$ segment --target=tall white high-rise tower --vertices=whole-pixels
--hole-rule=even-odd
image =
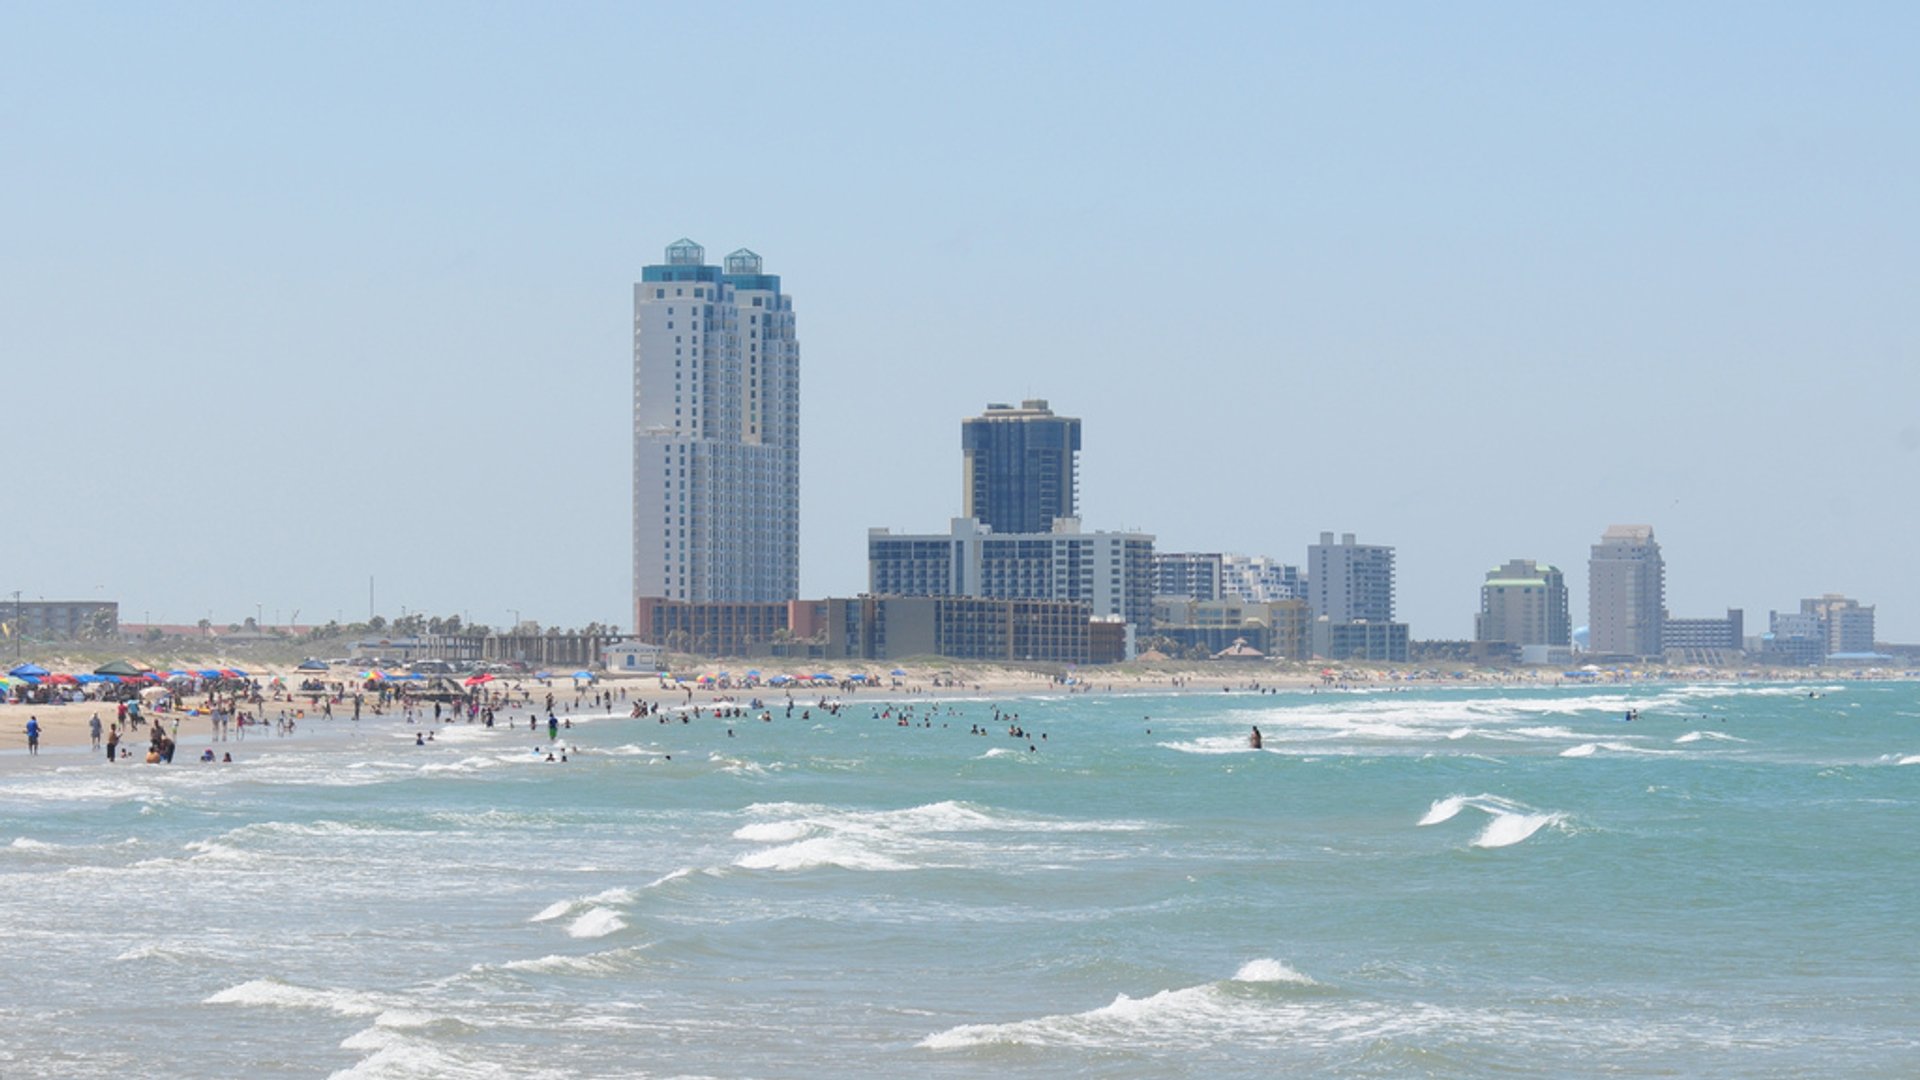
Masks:
[[[763,273],[761,257],[743,248],[727,256],[723,267],[706,265],[703,247],[685,238],[667,248],[665,264],[647,266],[634,290],[633,599],[757,602],[793,599],[799,589],[799,351],[792,308],[777,275]]]

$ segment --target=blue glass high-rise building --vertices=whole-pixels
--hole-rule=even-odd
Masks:
[[[1081,447],[1080,419],[1054,415],[1045,400],[1026,400],[1018,407],[991,403],[982,415],[962,422],[964,516],[974,518],[999,533],[1049,533],[1056,519],[1077,517],[1077,454]]]

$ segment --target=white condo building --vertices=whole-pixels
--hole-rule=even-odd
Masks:
[[[1055,518],[1052,531],[1041,533],[997,533],[973,518],[954,518],[946,534],[896,534],[885,528],[869,528],[869,592],[884,596],[960,596],[1002,599],[1084,600],[1095,618],[1114,618],[1141,628],[1151,624],[1153,536],[1135,532],[1082,531],[1078,518]]]
[[[727,256],[723,266],[707,266],[703,247],[685,239],[667,247],[665,264],[646,267],[634,290],[633,592],[636,601],[651,597],[693,602],[764,602],[793,599],[799,589],[799,351],[792,308],[777,275],[764,274],[760,256],[743,248]]]
[[[1307,592],[1315,618],[1325,617],[1335,624],[1358,622],[1391,623],[1394,611],[1394,548],[1382,545],[1359,545],[1353,533],[1343,534],[1337,544],[1332,532],[1321,532],[1319,543],[1309,546],[1309,579]]]

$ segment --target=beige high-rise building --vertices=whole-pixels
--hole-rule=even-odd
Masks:
[[[1592,547],[1589,565],[1589,650],[1598,654],[1657,656],[1662,653],[1662,631],[1664,619],[1664,564],[1651,525],[1615,525],[1607,528],[1600,543]]]
[[[1567,589],[1562,572],[1556,566],[1539,564],[1529,559],[1514,559],[1487,572],[1481,591],[1481,609],[1475,621],[1475,641],[1521,645],[1569,645],[1571,632]]]

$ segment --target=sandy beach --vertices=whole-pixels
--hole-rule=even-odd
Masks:
[[[567,677],[504,676],[477,689],[498,709],[500,720],[527,718],[530,708],[543,709],[550,693],[558,710],[584,707],[591,693],[611,692],[618,710],[638,700],[674,708],[763,702],[806,701],[828,698],[877,700],[1070,694],[1238,694],[1312,690],[1563,685],[1571,681],[1563,669],[1472,668],[1441,673],[1432,669],[1311,662],[1220,663],[1170,661],[1083,668],[1063,675],[987,663],[875,664],[862,670],[828,662],[838,675],[867,674],[867,681],[833,685],[737,686],[667,683],[653,675],[609,674],[590,684]],[[358,667],[337,667],[323,674],[240,660],[264,699],[257,708],[259,723],[217,739],[206,693],[185,693],[169,711],[149,709],[179,741],[174,764],[194,762],[209,745],[225,752],[288,748],[353,716],[353,696],[362,696],[362,724],[407,723],[396,704],[377,714],[378,692],[365,689]],[[81,701],[61,704],[0,704],[0,767],[30,765],[25,728],[30,718],[40,721],[40,755],[70,763],[74,754],[93,754],[89,721],[99,715],[104,733],[116,723],[115,702]],[[1860,679],[1862,673],[1801,669],[1760,673],[1697,669],[1657,670],[1609,672],[1588,680],[1614,683]],[[343,687],[329,722],[297,686],[315,676]],[[143,755],[150,728],[121,729],[122,745]],[[733,660],[694,665],[700,673],[748,669],[753,662]],[[209,660],[205,666],[234,667],[233,659]],[[62,668],[54,661],[53,670],[86,670],[79,663]],[[293,732],[284,734],[281,720],[293,721]],[[1868,677],[1894,677],[1899,673],[1875,672]]]

